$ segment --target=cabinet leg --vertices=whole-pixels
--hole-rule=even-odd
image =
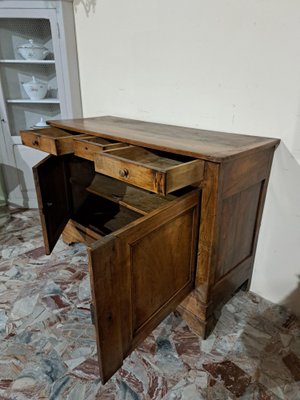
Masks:
[[[233,295],[239,291],[240,290],[246,291],[245,292],[250,290],[250,287],[251,281],[252,280],[248,279],[233,293]]]
[[[182,318],[187,324],[192,332],[193,332],[199,336],[203,339],[206,339],[210,334],[214,328],[218,320],[218,318],[213,315],[209,316],[206,320],[202,321],[196,316],[192,313],[185,309],[180,306],[176,309]]]
[[[211,309],[211,305],[202,303],[200,299],[201,295],[199,289],[194,290],[178,307],[177,310],[181,316],[186,322],[191,330],[198,335],[204,339],[208,337],[214,328],[221,314],[222,308],[226,302],[240,290],[248,291],[250,286],[251,280],[249,276],[236,290],[230,290],[230,287],[227,288],[227,292],[223,293],[222,300]],[[210,309],[210,312],[207,311]]]
[[[206,333],[206,321],[201,321],[199,318],[189,311],[181,306],[180,305],[177,309],[177,310],[180,315],[185,321],[191,330],[192,331],[201,337],[204,338]]]
[[[63,232],[62,235],[62,239],[65,244],[70,245],[75,243],[77,241],[74,241],[74,240],[71,235],[70,235],[66,232],[67,233]]]

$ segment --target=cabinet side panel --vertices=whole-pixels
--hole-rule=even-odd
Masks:
[[[224,166],[224,171],[223,198],[221,206],[223,216],[221,229],[225,231],[220,233],[217,249],[218,257],[215,270],[215,283],[210,287],[209,294],[209,300],[206,318],[216,321],[219,309],[232,295],[235,291],[247,282],[249,288],[251,278],[258,236],[268,184],[272,161],[274,152],[274,148],[267,151],[262,151],[229,164]],[[210,329],[214,326],[211,323]],[[235,178],[235,173],[239,178]],[[206,331],[206,335],[210,332]]]
[[[224,178],[222,182],[222,198],[233,196],[235,193],[239,193],[253,185],[264,180],[269,175],[270,169],[270,163],[273,156],[274,148],[262,150],[255,153],[230,162],[224,163],[223,168],[223,174]]]
[[[239,265],[248,258],[254,260],[256,244],[264,203],[267,186],[274,150],[273,148],[267,150],[263,150],[231,162],[226,163],[222,166],[223,174],[222,183],[220,187],[221,193],[221,201],[219,205],[221,211],[221,215],[217,247],[217,258],[214,270],[214,284],[230,271],[236,269],[235,274],[239,274]]]
[[[222,214],[220,226],[219,245],[219,249],[217,265],[215,277],[215,281],[218,281],[220,277],[224,275],[252,254],[253,243],[255,234],[256,223],[258,212],[259,201],[262,187],[262,183],[260,182],[234,195],[227,198],[223,201]]]
[[[261,150],[241,158],[223,163],[218,166],[212,163],[207,163],[203,190],[201,214],[201,221],[195,289],[181,304],[179,308],[180,313],[194,331],[205,337],[209,334],[214,325],[217,309],[228,300],[237,289],[247,281],[250,282],[259,230],[265,199],[273,156],[275,147],[265,150]]]

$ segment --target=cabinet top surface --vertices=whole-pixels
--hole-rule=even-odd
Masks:
[[[132,144],[189,156],[206,159],[212,161],[219,162],[234,158],[238,158],[244,155],[263,148],[274,147],[278,145],[280,140],[276,139],[246,135],[228,133],[204,130],[142,121],[109,116],[85,118],[76,119],[48,121],[49,125],[76,132],[86,133]]]

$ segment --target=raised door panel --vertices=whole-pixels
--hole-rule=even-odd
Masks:
[[[71,214],[71,206],[70,189],[68,177],[68,156],[57,157],[55,156],[49,156],[33,167],[33,171],[38,201],[42,228],[46,254],[50,254],[69,219]]]
[[[194,287],[195,259],[198,227],[199,192],[195,191],[166,205],[135,221],[118,231],[95,243],[89,250],[93,303],[95,311],[95,321],[98,345],[98,353],[101,377],[105,383],[121,366],[124,358],[173,310]]]

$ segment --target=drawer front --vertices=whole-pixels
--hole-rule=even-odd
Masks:
[[[176,159],[174,155],[165,155],[161,153],[133,146],[128,146],[127,148],[108,151],[95,155],[95,170],[100,173],[139,187],[155,193],[165,195],[179,189],[192,184],[198,182],[203,178],[204,164],[204,160],[189,160]]]
[[[115,159],[108,157],[104,154],[95,154],[95,171],[107,175],[122,181],[152,192],[165,194],[165,188],[166,176],[165,172],[157,171],[146,166],[133,164],[128,161]]]
[[[47,152],[51,154],[57,155],[57,151],[56,144],[51,138],[41,136],[33,132],[29,131],[27,132],[21,132],[22,142],[25,145],[29,147],[35,148],[35,149]]]
[[[74,146],[73,141],[75,136],[69,133],[62,130],[54,128],[43,128],[45,129],[22,131],[20,132],[23,144],[30,147],[49,153],[53,155],[60,155],[69,154],[74,152]],[[87,135],[78,135],[76,136],[84,137]]]
[[[95,153],[105,151],[110,149],[123,147],[127,146],[126,144],[117,142],[112,143],[107,140],[100,138],[91,137],[87,137],[83,139],[74,139],[74,154],[79,157],[84,158],[93,162],[95,158]]]

